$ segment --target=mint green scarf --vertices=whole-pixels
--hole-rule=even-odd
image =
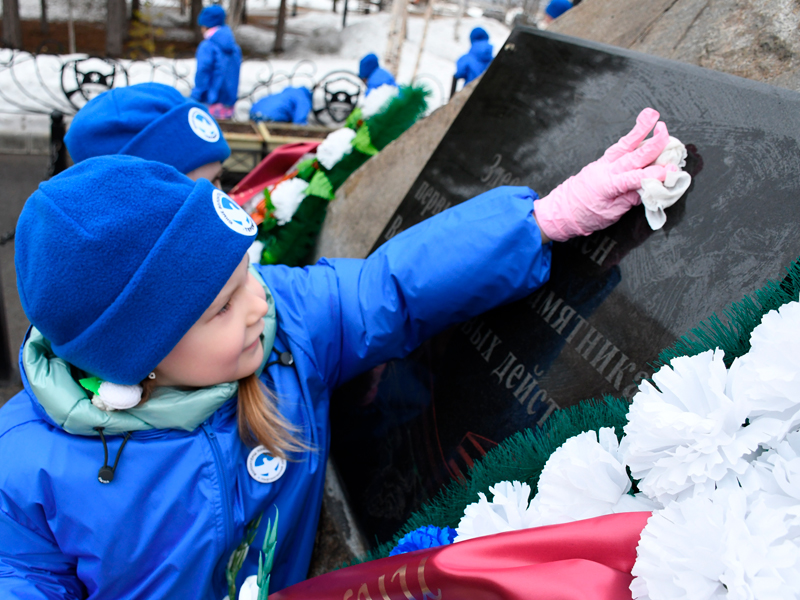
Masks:
[[[179,429],[192,432],[238,391],[238,381],[188,391],[169,387],[157,387],[147,402],[131,409],[109,412],[103,411],[94,406],[86,392],[72,377],[70,366],[67,362],[53,354],[50,343],[37,329],[33,328],[23,351],[23,362],[30,387],[41,405],[53,421],[69,433],[80,435],[97,435],[95,428],[102,427],[106,435],[154,429]],[[276,310],[273,296],[256,270],[252,266],[250,271],[264,288],[269,306],[261,339],[264,350],[264,357],[256,374],[260,375],[272,349],[277,329]]]

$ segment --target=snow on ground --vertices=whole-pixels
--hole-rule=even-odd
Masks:
[[[345,70],[357,73],[360,58],[371,51],[382,57],[386,49],[390,15],[388,11],[368,15],[349,13],[346,28],[341,30],[341,13],[332,13],[330,0],[298,0],[299,6],[308,9],[287,20],[287,51],[278,58],[267,60],[245,60],[240,77],[240,96],[248,93],[260,82],[272,80],[272,85],[260,94],[277,92],[290,83],[286,75],[296,70],[300,74],[291,82],[295,85],[312,85],[333,70]],[[11,50],[0,50],[0,132],[29,132],[41,128],[45,134],[49,127],[49,119],[9,117],[2,113],[39,112],[46,116],[54,108],[60,108],[67,113],[73,112],[62,99],[60,63],[73,57],[66,56],[56,57],[43,55],[35,58],[22,55],[12,70],[2,65],[11,55]],[[431,19],[417,77],[418,81],[432,88],[432,109],[442,104],[447,100],[457,58],[469,50],[469,33],[476,25],[485,28],[497,53],[510,31],[505,25],[493,19],[465,16],[461,21],[457,42],[455,38],[456,17],[441,16]],[[195,63],[193,59],[153,59],[158,68],[154,71],[149,63],[121,61],[129,72],[129,84],[155,80],[172,85],[176,83],[173,70],[191,84],[194,79]],[[422,15],[409,15],[406,40],[403,47],[397,81],[402,84],[410,83],[418,54],[424,26]],[[75,19],[104,15],[105,0],[72,0]],[[275,12],[280,0],[248,0],[248,11],[252,14]],[[261,37],[256,41],[270,47],[275,33],[250,26],[243,28],[242,36]],[[19,0],[23,17],[39,18],[40,0]],[[249,102],[239,102],[235,117],[244,120],[248,117]],[[54,20],[64,6],[51,0],[48,4],[50,17]],[[174,1],[156,0],[155,4],[170,5],[162,10],[177,13]],[[64,87],[69,90],[75,87],[74,76],[66,71]],[[179,81],[176,86],[185,96],[189,94],[189,85]],[[323,39],[329,40],[330,44],[320,44]]]

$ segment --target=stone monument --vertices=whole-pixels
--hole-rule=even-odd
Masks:
[[[683,198],[668,211],[666,227],[652,232],[639,206],[612,227],[588,237],[554,245],[551,281],[531,297],[495,310],[440,334],[407,358],[384,365],[347,385],[332,402],[333,452],[357,514],[371,539],[387,540],[414,510],[452,478],[462,476],[474,461],[514,431],[543,424],[554,410],[606,394],[631,398],[640,382],[651,375],[657,354],[695,324],[773,278],[800,253],[796,224],[800,217],[800,94],[688,65],[550,33],[520,28],[513,32],[376,241],[375,247],[416,223],[499,185],[528,185],[542,195],[601,155],[604,149],[629,130],[639,110],[649,105],[660,111],[672,134],[686,143],[689,153],[686,169],[694,175],[693,184]]]

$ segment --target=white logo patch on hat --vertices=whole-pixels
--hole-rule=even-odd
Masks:
[[[236,232],[246,236],[251,236],[255,234],[257,229],[257,225],[247,213],[229,197],[223,192],[216,188],[212,194],[212,200],[215,210],[222,221],[231,229]]]
[[[218,126],[214,119],[209,114],[197,107],[192,107],[188,114],[188,121],[191,129],[197,136],[206,141],[212,143],[220,140],[220,131]]]
[[[282,458],[272,456],[269,452],[263,445],[259,445],[251,451],[248,457],[247,464],[248,472],[253,479],[262,483],[270,483],[279,479],[285,472],[287,465],[287,461]]]

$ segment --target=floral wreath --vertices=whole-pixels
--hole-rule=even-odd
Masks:
[[[589,401],[555,413],[542,429],[521,431],[488,453],[469,473],[466,482],[452,483],[408,521],[392,542],[377,548],[366,560],[513,530],[570,522],[614,513],[652,511],[638,544],[631,591],[634,599],[794,598],[800,588],[800,301],[800,260],[781,282],[773,282],[722,312],[726,322],[714,315],[661,354],[651,381],[643,381],[632,402],[608,397]]]
[[[331,133],[317,148],[315,157],[302,161],[270,190],[264,189],[264,197],[251,215],[259,226],[257,241],[261,264],[282,264],[300,267],[311,251],[326,215],[327,207],[339,186],[360,166],[411,127],[426,110],[428,91],[422,87],[400,87],[384,85],[371,92],[362,105],[350,114],[343,127]]]

